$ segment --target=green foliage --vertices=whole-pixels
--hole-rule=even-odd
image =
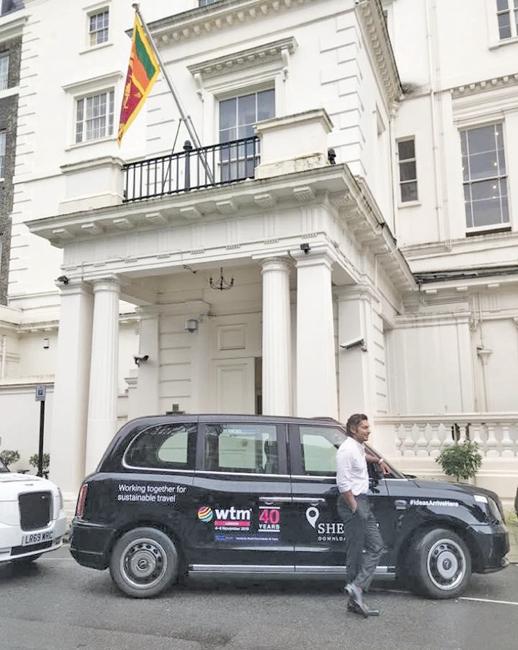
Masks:
[[[478,450],[478,443],[465,440],[462,444],[456,443],[442,450],[436,460],[441,466],[443,471],[446,475],[455,477],[458,482],[461,479],[466,480],[474,478],[482,462],[482,457]]]
[[[0,458],[5,465],[8,466],[16,462],[20,459],[20,455],[18,451],[14,450],[2,450],[0,453]]]
[[[49,468],[50,460],[50,454],[46,453],[43,453],[43,457],[42,470],[44,471],[48,469]],[[30,457],[29,461],[30,465],[38,469],[39,454],[35,454]]]

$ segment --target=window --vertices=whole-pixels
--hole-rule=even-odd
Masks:
[[[5,175],[5,165],[6,143],[6,131],[0,131],[0,179],[3,179]]]
[[[339,447],[346,437],[346,433],[342,430],[334,427],[323,427],[299,426],[302,455],[302,463],[305,474],[321,476],[334,476],[336,473],[336,453]]]
[[[221,144],[255,136],[254,125],[258,122],[275,116],[275,91],[271,89],[235,97],[219,102],[219,139]],[[225,181],[253,177],[255,168],[259,161],[259,152],[253,142],[248,143],[231,145],[221,150],[221,180]]]
[[[214,3],[218,1],[219,0],[199,0],[199,5],[200,7],[209,5]]]
[[[277,430],[275,425],[255,424],[213,424],[207,426],[205,446],[205,469],[212,471],[243,473],[275,474],[279,472],[279,467],[277,443]]]
[[[106,137],[113,134],[114,120],[114,91],[110,90],[101,93],[87,96],[78,99],[76,105],[76,143],[94,140]]]
[[[497,10],[497,16],[500,40],[516,37],[518,36],[518,0],[496,0]]]
[[[0,56],[0,90],[7,89],[9,84],[9,53],[2,53]]]
[[[502,224],[507,224],[509,220],[506,165],[505,160],[502,123],[480,127],[461,130],[461,142],[466,220],[468,229],[493,227]]]
[[[194,469],[196,434],[196,425],[176,424],[168,424],[150,427],[141,432],[130,445],[125,457],[125,462],[132,467],[173,469]]]
[[[415,146],[415,138],[409,138],[398,141],[398,155],[400,183],[400,197],[401,203],[405,203],[419,200],[418,199],[417,176]]]
[[[89,43],[91,47],[107,42],[109,35],[109,11],[107,8],[88,16],[89,24]]]

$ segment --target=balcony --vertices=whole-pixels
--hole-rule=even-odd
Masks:
[[[184,144],[183,151],[150,159],[141,160],[123,165],[124,185],[122,201],[126,203],[224,185],[255,178],[255,168],[260,164],[260,146],[258,136],[241,139],[194,149],[189,140]]]

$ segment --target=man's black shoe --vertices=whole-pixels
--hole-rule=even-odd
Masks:
[[[348,601],[347,609],[348,611],[359,614],[366,618],[373,616],[379,616],[381,612],[377,609],[371,609],[364,603],[361,604],[356,601],[352,599]]]

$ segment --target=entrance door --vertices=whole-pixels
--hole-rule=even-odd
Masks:
[[[255,358],[236,358],[234,359],[214,360],[212,370],[212,401],[214,410],[219,413],[250,414],[255,414]]]
[[[339,426],[304,425],[290,425],[290,450],[291,454],[293,510],[292,522],[296,523],[293,527],[296,569],[309,570],[343,574],[346,561],[344,545],[343,525],[337,513],[338,490],[336,486],[336,451],[347,435]],[[371,505],[385,540],[391,532],[390,501],[385,480],[380,480],[376,485],[372,484],[369,492]],[[385,564],[383,557],[379,564]]]

